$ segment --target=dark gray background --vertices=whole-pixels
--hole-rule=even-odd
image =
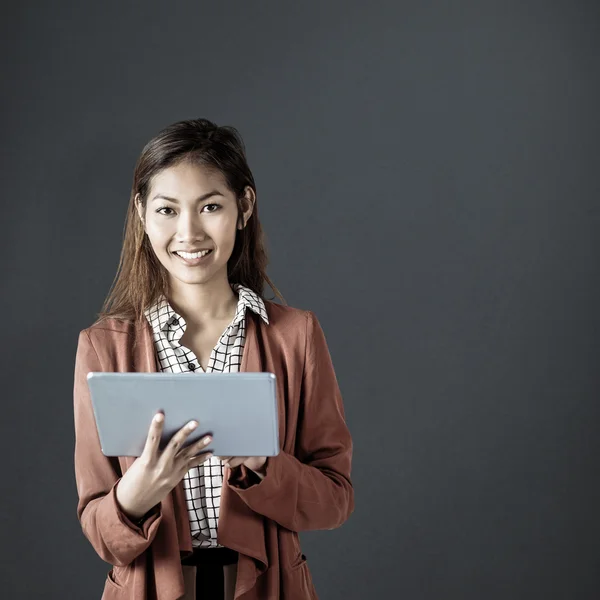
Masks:
[[[598,470],[600,287],[598,282],[600,10],[597,2],[267,2],[93,3],[36,1],[2,8],[2,285],[2,507],[2,595],[11,598],[98,598],[109,566],[98,558],[79,528],[73,466],[73,368],[78,332],[92,323],[115,275],[134,164],[144,143],[166,125],[184,118],[204,117],[238,127],[246,142],[271,258],[269,273],[291,306],[313,310],[324,328],[337,372],[354,441],[355,512],[341,529],[301,534],[318,594],[325,599],[592,599],[600,595],[600,540]]]

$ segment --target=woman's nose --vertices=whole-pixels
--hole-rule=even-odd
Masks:
[[[203,234],[203,231],[200,216],[192,212],[183,212],[179,217],[177,226],[178,236],[182,239],[195,238]]]

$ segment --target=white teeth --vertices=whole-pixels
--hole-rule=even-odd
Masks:
[[[177,254],[186,259],[194,259],[199,258],[208,254],[210,250],[205,250],[200,252],[194,253],[178,252],[174,252]]]

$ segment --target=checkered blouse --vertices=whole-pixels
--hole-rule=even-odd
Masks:
[[[223,462],[213,455],[200,466],[194,467],[188,471],[183,480],[189,516],[193,546],[210,547],[221,547],[217,542],[217,534],[221,489],[223,481]],[[184,318],[175,312],[163,295],[154,305],[145,311],[145,315],[152,328],[155,349],[157,354],[161,372],[176,373],[205,373],[194,353],[179,342],[185,332],[186,324]],[[238,293],[239,297],[236,313],[232,321],[224,331],[211,354],[206,372],[239,372],[245,340],[245,312],[247,307],[261,316],[265,323],[269,323],[263,300],[254,291],[238,284],[232,284],[232,290]]]

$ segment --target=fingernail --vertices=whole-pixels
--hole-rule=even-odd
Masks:
[[[203,443],[206,444],[210,443],[211,439],[212,440],[211,436],[207,436],[203,439]]]
[[[198,425],[197,421],[193,420],[188,423],[188,428],[191,429],[192,429],[198,426]]]
[[[164,418],[162,413],[157,413],[154,418],[155,422],[162,422],[163,418]]]

